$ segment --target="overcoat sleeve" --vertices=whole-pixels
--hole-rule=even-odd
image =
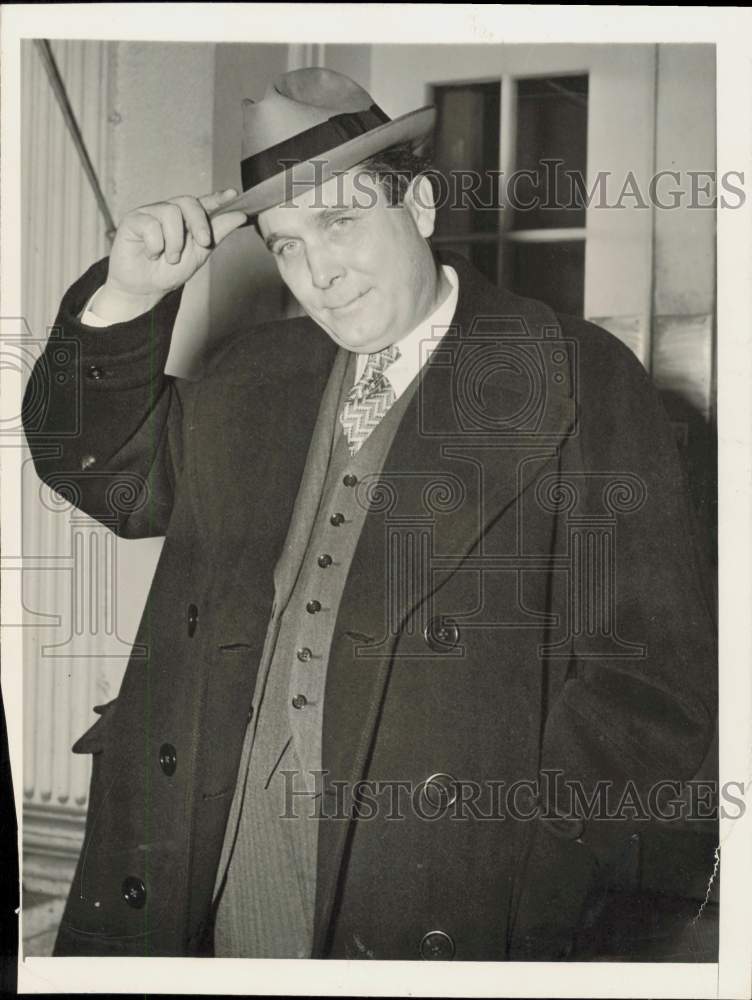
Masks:
[[[95,263],[65,294],[45,350],[35,365],[24,395],[23,421],[38,477],[67,500],[123,537],[136,538],[165,535],[172,507],[175,484],[180,471],[182,416],[191,384],[163,373],[182,290],[171,292],[150,311],[130,321],[99,328],[84,326],[78,318],[94,291],[106,281],[107,258]]]

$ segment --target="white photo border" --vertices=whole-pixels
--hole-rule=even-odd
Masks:
[[[318,43],[376,42],[453,43],[715,43],[717,55],[717,171],[744,170],[747,200],[742,208],[718,213],[718,358],[720,661],[720,781],[751,781],[752,654],[750,569],[752,564],[752,392],[752,208],[749,197],[752,166],[752,57],[748,43],[752,33],[752,18],[745,8],[710,8],[377,4],[6,4],[2,16],[1,322],[21,316],[20,233],[20,41],[33,37],[195,41]],[[750,809],[739,819],[722,821],[720,950],[718,964],[626,963],[446,963],[164,959],[82,959],[29,958],[19,963],[19,993],[218,993],[226,994],[613,997],[749,997],[752,962],[752,853],[750,849]],[[19,827],[22,809],[22,738],[21,629],[2,628],[3,689]],[[20,534],[20,452],[12,447],[0,449],[2,493],[2,536],[7,549]],[[20,573],[6,573],[2,582],[2,622],[21,620]],[[20,412],[20,374],[2,371],[1,418]],[[385,17],[384,6],[396,9]]]

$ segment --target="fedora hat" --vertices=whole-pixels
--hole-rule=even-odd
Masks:
[[[244,100],[241,169],[242,193],[233,201],[222,206],[214,215],[240,210],[251,217],[290,198],[292,194],[323,183],[339,171],[345,171],[366,159],[394,145],[409,141],[417,143],[431,131],[435,118],[435,107],[426,106],[391,120],[364,89],[346,75],[325,68],[311,67],[286,72],[271,83],[260,101]]]

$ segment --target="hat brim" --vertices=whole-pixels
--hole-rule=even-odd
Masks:
[[[432,130],[437,110],[431,105],[408,113],[363,134],[296,166],[267,179],[240,195],[211,214],[212,218],[235,211],[243,211],[250,219],[266,209],[279,205],[290,198],[291,178],[295,178],[294,190],[298,193],[323,183],[339,172],[348,170],[364,160],[394,145],[424,138]],[[316,163],[316,179],[312,181],[295,175],[307,163]],[[310,169],[306,174],[310,179]]]

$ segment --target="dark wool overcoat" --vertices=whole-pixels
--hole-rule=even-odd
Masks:
[[[565,959],[630,849],[640,811],[658,782],[680,782],[693,776],[712,741],[715,706],[714,618],[692,537],[692,517],[670,425],[645,371],[629,350],[602,329],[497,289],[460,258],[450,259],[460,278],[454,325],[425,367],[378,480],[356,485],[368,510],[337,618],[326,679],[322,756],[327,814],[319,823],[314,958]],[[308,317],[241,330],[217,351],[200,380],[189,382],[163,374],[180,293],[170,293],[149,315],[102,330],[83,327],[77,318],[108,268],[102,260],[69,289],[24,401],[28,436],[39,477],[124,539],[165,535],[164,546],[120,693],[74,748],[94,758],[85,840],[58,937],[57,955],[210,955],[213,892],[267,625],[275,599],[273,571],[283,546],[322,395],[337,347]],[[71,341],[70,362],[56,349]]]

